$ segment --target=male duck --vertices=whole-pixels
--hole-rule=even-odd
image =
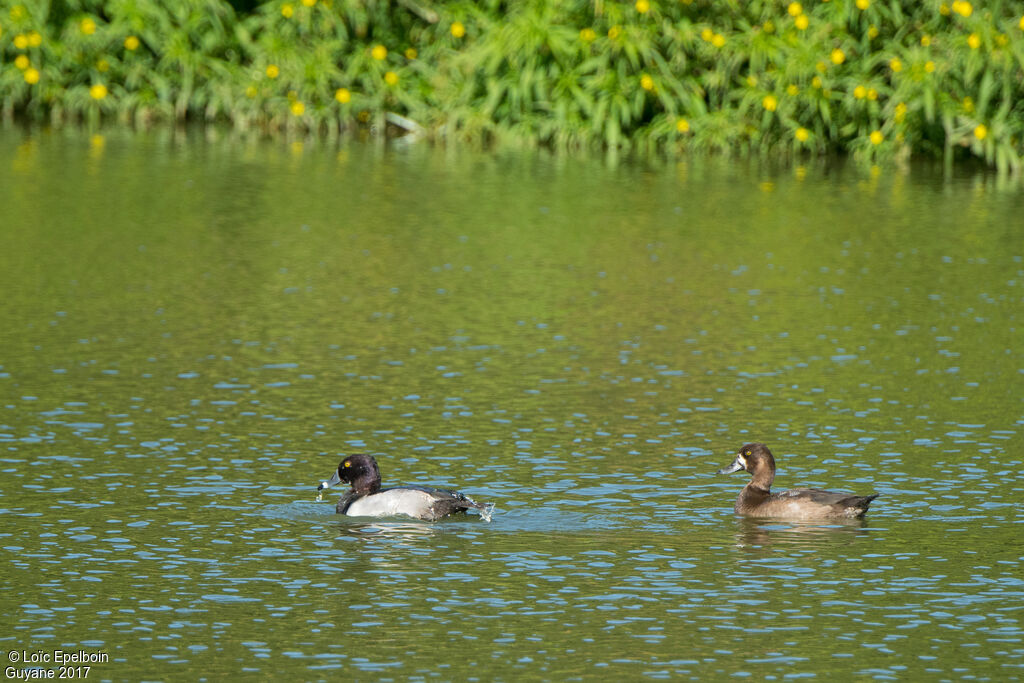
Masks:
[[[770,493],[770,487],[774,479],[776,467],[773,455],[764,443],[748,443],[742,447],[731,464],[720,470],[718,474],[729,474],[743,469],[752,474],[752,479],[741,492],[736,502],[734,509],[737,514],[759,517],[771,517],[797,519],[849,518],[862,517],[867,511],[869,505],[879,494],[861,496],[815,489],[793,489],[778,493]]]
[[[350,516],[369,517],[384,517],[404,515],[423,520],[434,521],[458,512],[464,512],[471,508],[480,510],[481,517],[489,522],[494,505],[478,503],[461,493],[449,490],[410,485],[382,489],[380,472],[374,457],[364,454],[354,454],[343,459],[330,480],[319,483],[317,500],[321,499],[322,491],[342,482],[351,483],[351,489],[344,494],[337,503],[336,512]]]

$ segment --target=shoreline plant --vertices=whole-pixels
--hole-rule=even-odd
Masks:
[[[224,122],[241,129],[303,131],[332,136],[370,128],[483,146],[508,143],[568,149],[615,149],[674,154],[689,151],[779,155],[846,153],[875,162],[919,156],[979,160],[1004,172],[1020,170],[1024,153],[1024,8],[1016,2],[833,0],[812,2],[701,0],[427,2],[423,0],[271,0],[267,2],[210,0],[23,0],[0,9],[0,116],[27,121],[146,124],[185,121]]]

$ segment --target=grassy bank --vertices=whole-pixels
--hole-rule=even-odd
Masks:
[[[167,3],[150,0],[45,0],[12,4],[0,11],[0,106],[5,116],[36,120],[115,120],[140,124],[183,119],[225,121],[241,128],[306,131],[329,135],[388,126],[426,136],[484,144],[509,141],[557,147],[678,151],[705,150],[786,155],[838,151],[880,161],[916,155],[980,159],[1003,170],[1020,169],[1024,147],[1024,16],[1019,2],[836,0],[813,2],[659,0],[569,2],[278,0],[262,3],[189,0]]]

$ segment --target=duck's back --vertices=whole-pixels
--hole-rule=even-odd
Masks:
[[[484,509],[486,507],[455,491],[416,486],[403,486],[385,489],[347,501],[343,497],[338,506],[338,512],[351,516],[384,517],[403,515],[430,521],[435,521],[454,513],[472,508]]]

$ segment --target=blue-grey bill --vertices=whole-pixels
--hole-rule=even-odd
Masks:
[[[323,496],[322,492],[334,485],[341,483],[341,479],[337,471],[335,472],[330,480],[321,481],[317,488],[317,495],[316,500],[321,501]]]
[[[737,471],[744,469],[744,465],[738,457],[730,464],[730,465],[719,470],[718,474],[730,474]]]

